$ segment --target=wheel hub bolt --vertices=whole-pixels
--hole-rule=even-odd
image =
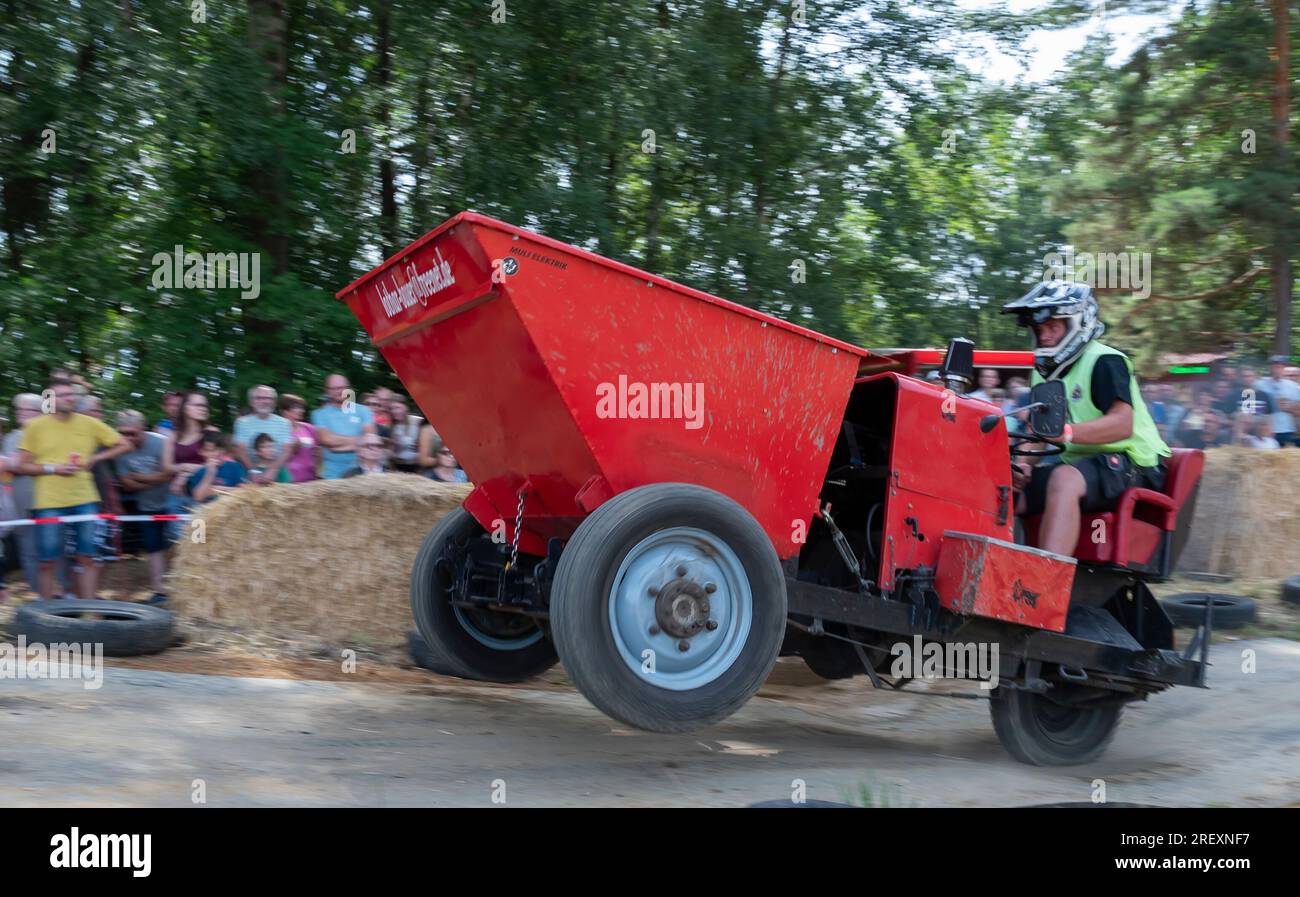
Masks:
[[[716,584],[711,582],[706,582],[703,587],[705,592],[711,594],[716,592],[717,588]]]
[[[719,625],[716,620],[710,620],[706,622],[706,627],[709,631],[713,631],[717,629]]]
[[[687,574],[687,568],[683,565],[678,565],[675,572],[678,577],[685,577]]]
[[[651,585],[648,589],[648,595],[651,597],[656,597],[660,591],[658,586]]]
[[[649,634],[653,636],[660,634],[661,631],[659,626],[653,623],[649,629]]]
[[[684,652],[688,651],[689,647],[689,642],[685,640],[681,640],[678,644],[679,651]]]

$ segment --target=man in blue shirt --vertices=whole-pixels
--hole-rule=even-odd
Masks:
[[[312,413],[311,422],[317,431],[318,438],[323,449],[322,479],[340,478],[357,464],[356,449],[360,436],[377,433],[370,409],[357,403],[347,378],[339,373],[327,377],[325,382],[326,404]]]
[[[1270,359],[1271,377],[1260,382],[1258,387],[1269,394],[1275,404],[1272,428],[1275,437],[1281,446],[1300,445],[1296,432],[1296,413],[1300,411],[1300,385],[1286,377],[1288,358],[1278,354]]]
[[[255,462],[254,443],[258,436],[264,433],[270,436],[276,446],[276,461],[260,473],[251,476],[252,481],[258,483],[273,483],[277,481],[279,472],[297,450],[297,444],[293,438],[293,424],[287,419],[275,413],[277,392],[268,385],[258,385],[248,390],[248,400],[253,412],[240,417],[233,423],[234,457],[248,470],[265,466]]]

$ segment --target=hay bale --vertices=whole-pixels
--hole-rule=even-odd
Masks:
[[[241,489],[202,508],[206,542],[181,541],[171,580],[174,603],[183,615],[276,634],[307,633],[338,643],[390,647],[404,645],[410,622],[409,571],[421,541],[437,520],[462,502],[471,487],[438,483],[415,475],[391,475]],[[1256,578],[1283,577],[1300,573],[1300,450],[1266,451],[1226,448],[1209,451],[1190,537],[1178,568]]]
[[[297,484],[242,488],[202,507],[198,517],[204,521],[204,541],[196,544],[187,537],[178,546],[172,577],[173,603],[183,615],[276,634],[307,633],[336,643],[381,647],[402,646],[412,624],[408,594],[410,568],[423,538],[438,520],[461,503],[472,487],[439,483],[416,475],[395,474]]]
[[[1208,451],[1190,537],[1179,563],[1179,570],[1226,574],[1236,577],[1268,578],[1289,576],[1300,572],[1300,450],[1265,451],[1240,448],[1216,448]]]

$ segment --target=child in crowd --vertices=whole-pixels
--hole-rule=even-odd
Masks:
[[[193,473],[187,483],[186,492],[197,501],[206,502],[225,492],[242,485],[247,481],[247,473],[243,465],[231,457],[232,442],[228,434],[213,432],[204,432],[201,441],[200,452],[204,465]]]
[[[249,472],[250,478],[262,473],[274,464],[277,459],[279,452],[277,445],[269,433],[264,432],[255,437],[253,445],[255,466]],[[281,466],[278,472],[275,482],[280,483],[293,483],[293,478],[286,466]]]

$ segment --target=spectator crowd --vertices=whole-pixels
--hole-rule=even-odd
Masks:
[[[182,529],[175,520],[153,520],[120,524],[94,515],[178,516],[235,489],[398,472],[417,474],[445,482],[468,482],[454,455],[431,425],[411,412],[407,400],[382,387],[356,400],[346,376],[327,376],[321,406],[309,412],[306,400],[261,384],[247,391],[247,408],[227,434],[211,423],[208,396],[198,391],[168,392],[152,428],[143,412],[128,409],[116,412],[108,425],[102,402],[79,375],[56,369],[44,394],[22,393],[13,398],[11,427],[0,431],[0,602],[8,596],[5,583],[9,573],[21,569],[30,588],[44,598],[95,597],[102,564],[124,552],[142,555],[148,562],[152,604],[166,603],[165,579],[167,551]],[[78,522],[3,526],[4,521],[85,516]]]
[[[247,391],[247,408],[227,434],[211,423],[209,397],[198,391],[168,392],[153,427],[139,410],[120,410],[106,424],[103,405],[83,379],[66,370],[54,371],[45,394],[24,393],[13,397],[11,428],[0,432],[0,521],[82,516],[81,522],[0,527],[0,602],[6,598],[5,579],[20,568],[30,587],[44,597],[95,597],[101,565],[124,551],[147,558],[153,603],[165,603],[166,552],[181,531],[177,522],[161,520],[122,525],[93,515],[179,515],[235,489],[397,472],[421,475],[444,482],[468,482],[453,453],[430,424],[410,412],[408,401],[382,387],[355,400],[348,378],[337,374],[326,377],[321,405],[309,413],[306,399],[261,384]],[[1170,446],[1196,448],[1231,445],[1270,450],[1298,446],[1296,419],[1300,414],[1300,379],[1282,356],[1271,359],[1266,377],[1250,365],[1223,364],[1210,379],[1188,382],[1143,382],[1139,388],[1162,436]],[[973,395],[1012,411],[1029,403],[1028,379],[983,369]]]
[[[1290,366],[1284,356],[1270,358],[1266,375],[1253,365],[1224,364],[1208,379],[1181,383],[1140,381],[1141,394],[1164,441],[1172,447],[1203,449],[1227,445],[1261,449],[1300,447],[1295,424],[1300,413],[1300,370]],[[1029,383],[1027,377],[1011,376],[1003,384],[997,370],[983,368],[978,375],[977,389],[970,395],[999,405],[1009,413],[1029,403]]]

